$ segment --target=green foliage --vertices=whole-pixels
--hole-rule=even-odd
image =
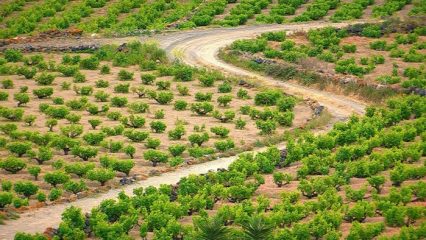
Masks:
[[[196,133],[192,134],[188,137],[188,139],[190,142],[192,146],[197,145],[197,146],[201,146],[203,143],[208,141],[209,140],[209,136],[208,133],[204,132],[205,133],[199,133],[201,134]]]
[[[163,163],[167,162],[168,158],[168,155],[165,153],[161,151],[152,149],[149,149],[145,151],[143,155],[145,160],[150,161],[151,161],[154,167],[157,166],[158,163]]]
[[[115,174],[113,170],[109,169],[97,168],[98,169],[93,169],[88,171],[86,175],[88,179],[92,180],[93,181],[97,181],[102,185],[100,186],[104,186],[106,182],[114,178],[115,176]]]
[[[38,186],[29,181],[19,181],[14,184],[14,190],[16,193],[24,195],[27,198],[31,197],[32,195],[36,194],[39,188]]]
[[[26,167],[26,163],[22,159],[10,156],[0,162],[0,167],[6,171],[11,172],[9,173],[15,174],[17,173]]]
[[[49,172],[44,175],[44,181],[50,184],[54,187],[55,187],[59,184],[63,184],[69,181],[70,180],[70,176],[64,172],[60,171],[56,171],[52,172]]]

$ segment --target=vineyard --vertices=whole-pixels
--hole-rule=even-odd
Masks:
[[[133,239],[154,240],[338,240],[367,240],[426,239],[426,2],[422,0],[133,0],[4,0],[0,7],[0,239],[31,240]]]
[[[375,5],[373,1],[364,1],[314,0],[310,1],[298,0],[216,0],[212,1],[190,0],[164,0],[158,1],[136,0],[60,0],[11,0],[0,5],[0,38],[5,39],[20,36],[36,35],[52,29],[60,30],[79,29],[86,33],[100,33],[110,35],[132,35],[152,31],[180,29],[187,29],[206,26],[231,26],[261,24],[303,22],[328,19],[334,22],[338,22],[356,19],[377,19],[389,17],[396,15],[419,16],[425,13],[423,0],[406,1],[394,0],[387,0]]]

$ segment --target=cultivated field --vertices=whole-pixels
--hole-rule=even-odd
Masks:
[[[209,0],[5,0],[0,6],[0,239],[30,240],[131,239],[180,240],[265,240],[346,239],[351,240],[426,239],[426,25],[424,0]]]

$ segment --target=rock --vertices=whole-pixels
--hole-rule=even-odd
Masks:
[[[88,194],[85,190],[84,192],[80,192],[76,194],[78,200],[79,199],[84,198],[88,196]]]
[[[56,228],[48,227],[48,229],[47,227],[43,233],[43,235],[44,235],[49,239],[53,238],[54,236],[58,234],[58,230]]]
[[[350,77],[346,77],[341,79],[338,81],[342,84],[356,83],[358,81],[355,79]]]
[[[325,108],[324,106],[320,105],[318,106],[314,109],[314,116],[320,116],[323,111]]]

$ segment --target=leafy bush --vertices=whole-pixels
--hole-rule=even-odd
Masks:
[[[186,132],[185,128],[182,124],[178,124],[175,128],[175,129],[169,131],[168,134],[169,139],[174,140],[180,140],[182,137]]]
[[[167,127],[165,123],[161,121],[152,121],[150,124],[150,126],[153,131],[153,132],[158,133],[163,133],[165,131],[166,127]]]
[[[235,143],[231,140],[229,139],[225,139],[227,140],[221,140],[214,143],[215,148],[219,151],[224,152],[229,150],[235,147]]]
[[[88,171],[86,175],[87,175],[87,178],[93,181],[97,181],[102,185],[100,186],[104,186],[106,182],[114,178],[115,176],[115,175],[114,171],[110,169],[98,168],[97,169],[93,169]]]
[[[218,136],[222,138],[226,138],[228,135],[230,131],[230,130],[222,126],[215,126],[217,127],[213,127],[210,129],[212,133],[213,133]]]
[[[195,103],[191,104],[191,111],[194,112],[199,115],[206,115],[211,112],[212,112],[214,108],[212,104],[208,102],[198,102],[200,103]]]
[[[135,73],[124,70],[120,70],[118,74],[118,79],[121,81],[126,81],[133,80],[134,74]]]
[[[51,74],[44,72],[42,73],[38,76],[36,77],[35,81],[40,85],[51,85],[53,82],[55,78],[55,76]]]
[[[144,159],[148,161],[151,161],[154,167],[157,166],[158,163],[163,163],[167,162],[168,158],[168,155],[165,153],[161,151],[152,149],[149,149],[145,151],[143,155],[144,155]]]
[[[186,146],[182,144],[173,144],[175,145],[170,145],[168,148],[168,149],[170,153],[173,157],[181,156],[186,149]]]
[[[283,95],[281,91],[277,90],[269,89],[271,90],[266,90],[256,94],[255,99],[255,104],[258,105],[264,105],[269,106],[276,105],[277,102]]]
[[[232,49],[237,50],[254,53],[261,52],[265,50],[267,45],[267,41],[265,39],[259,38],[258,39],[238,40],[232,43],[231,48]]]
[[[28,198],[33,195],[36,194],[39,188],[38,186],[29,181],[19,181],[14,184],[14,189],[16,193],[21,194]]]
[[[183,111],[187,109],[188,103],[184,100],[176,100],[174,104],[174,109],[178,111]]]
[[[91,158],[95,157],[97,155],[98,151],[98,149],[93,147],[76,146],[71,149],[71,153],[75,156],[80,158],[85,161],[87,161]]]
[[[22,159],[10,156],[4,160],[0,162],[0,167],[6,171],[11,172],[9,173],[15,174],[17,173],[26,167],[26,163]]]
[[[53,88],[49,87],[45,87],[41,88],[35,89],[34,88],[33,93],[37,98],[41,99],[49,97],[53,94]]]
[[[195,145],[201,146],[203,143],[208,141],[209,140],[209,136],[206,132],[200,134],[196,133],[192,134],[188,137],[188,139],[193,147]]]
[[[14,96],[14,100],[16,100],[18,102],[17,105],[19,107],[23,105],[24,105],[30,101],[30,98],[28,94],[24,93],[15,93]]]
[[[63,184],[69,181],[70,180],[70,176],[64,172],[60,171],[56,171],[52,172],[47,172],[44,176],[45,183],[46,182],[50,184],[54,187],[55,187],[59,184]]]
[[[256,126],[261,132],[259,133],[264,134],[271,134],[276,129],[276,125],[275,121],[269,120],[257,120],[256,122]]]
[[[232,96],[230,95],[222,95],[224,96],[219,96],[217,100],[217,101],[219,104],[219,106],[221,106],[225,107],[229,105],[229,104],[232,100]]]
[[[99,59],[95,56],[91,56],[91,57],[84,59],[80,60],[80,68],[90,70],[96,70],[98,68],[99,64]]]
[[[141,80],[143,84],[149,85],[153,83],[155,81],[156,77],[154,75],[150,74],[142,74],[141,76]]]

